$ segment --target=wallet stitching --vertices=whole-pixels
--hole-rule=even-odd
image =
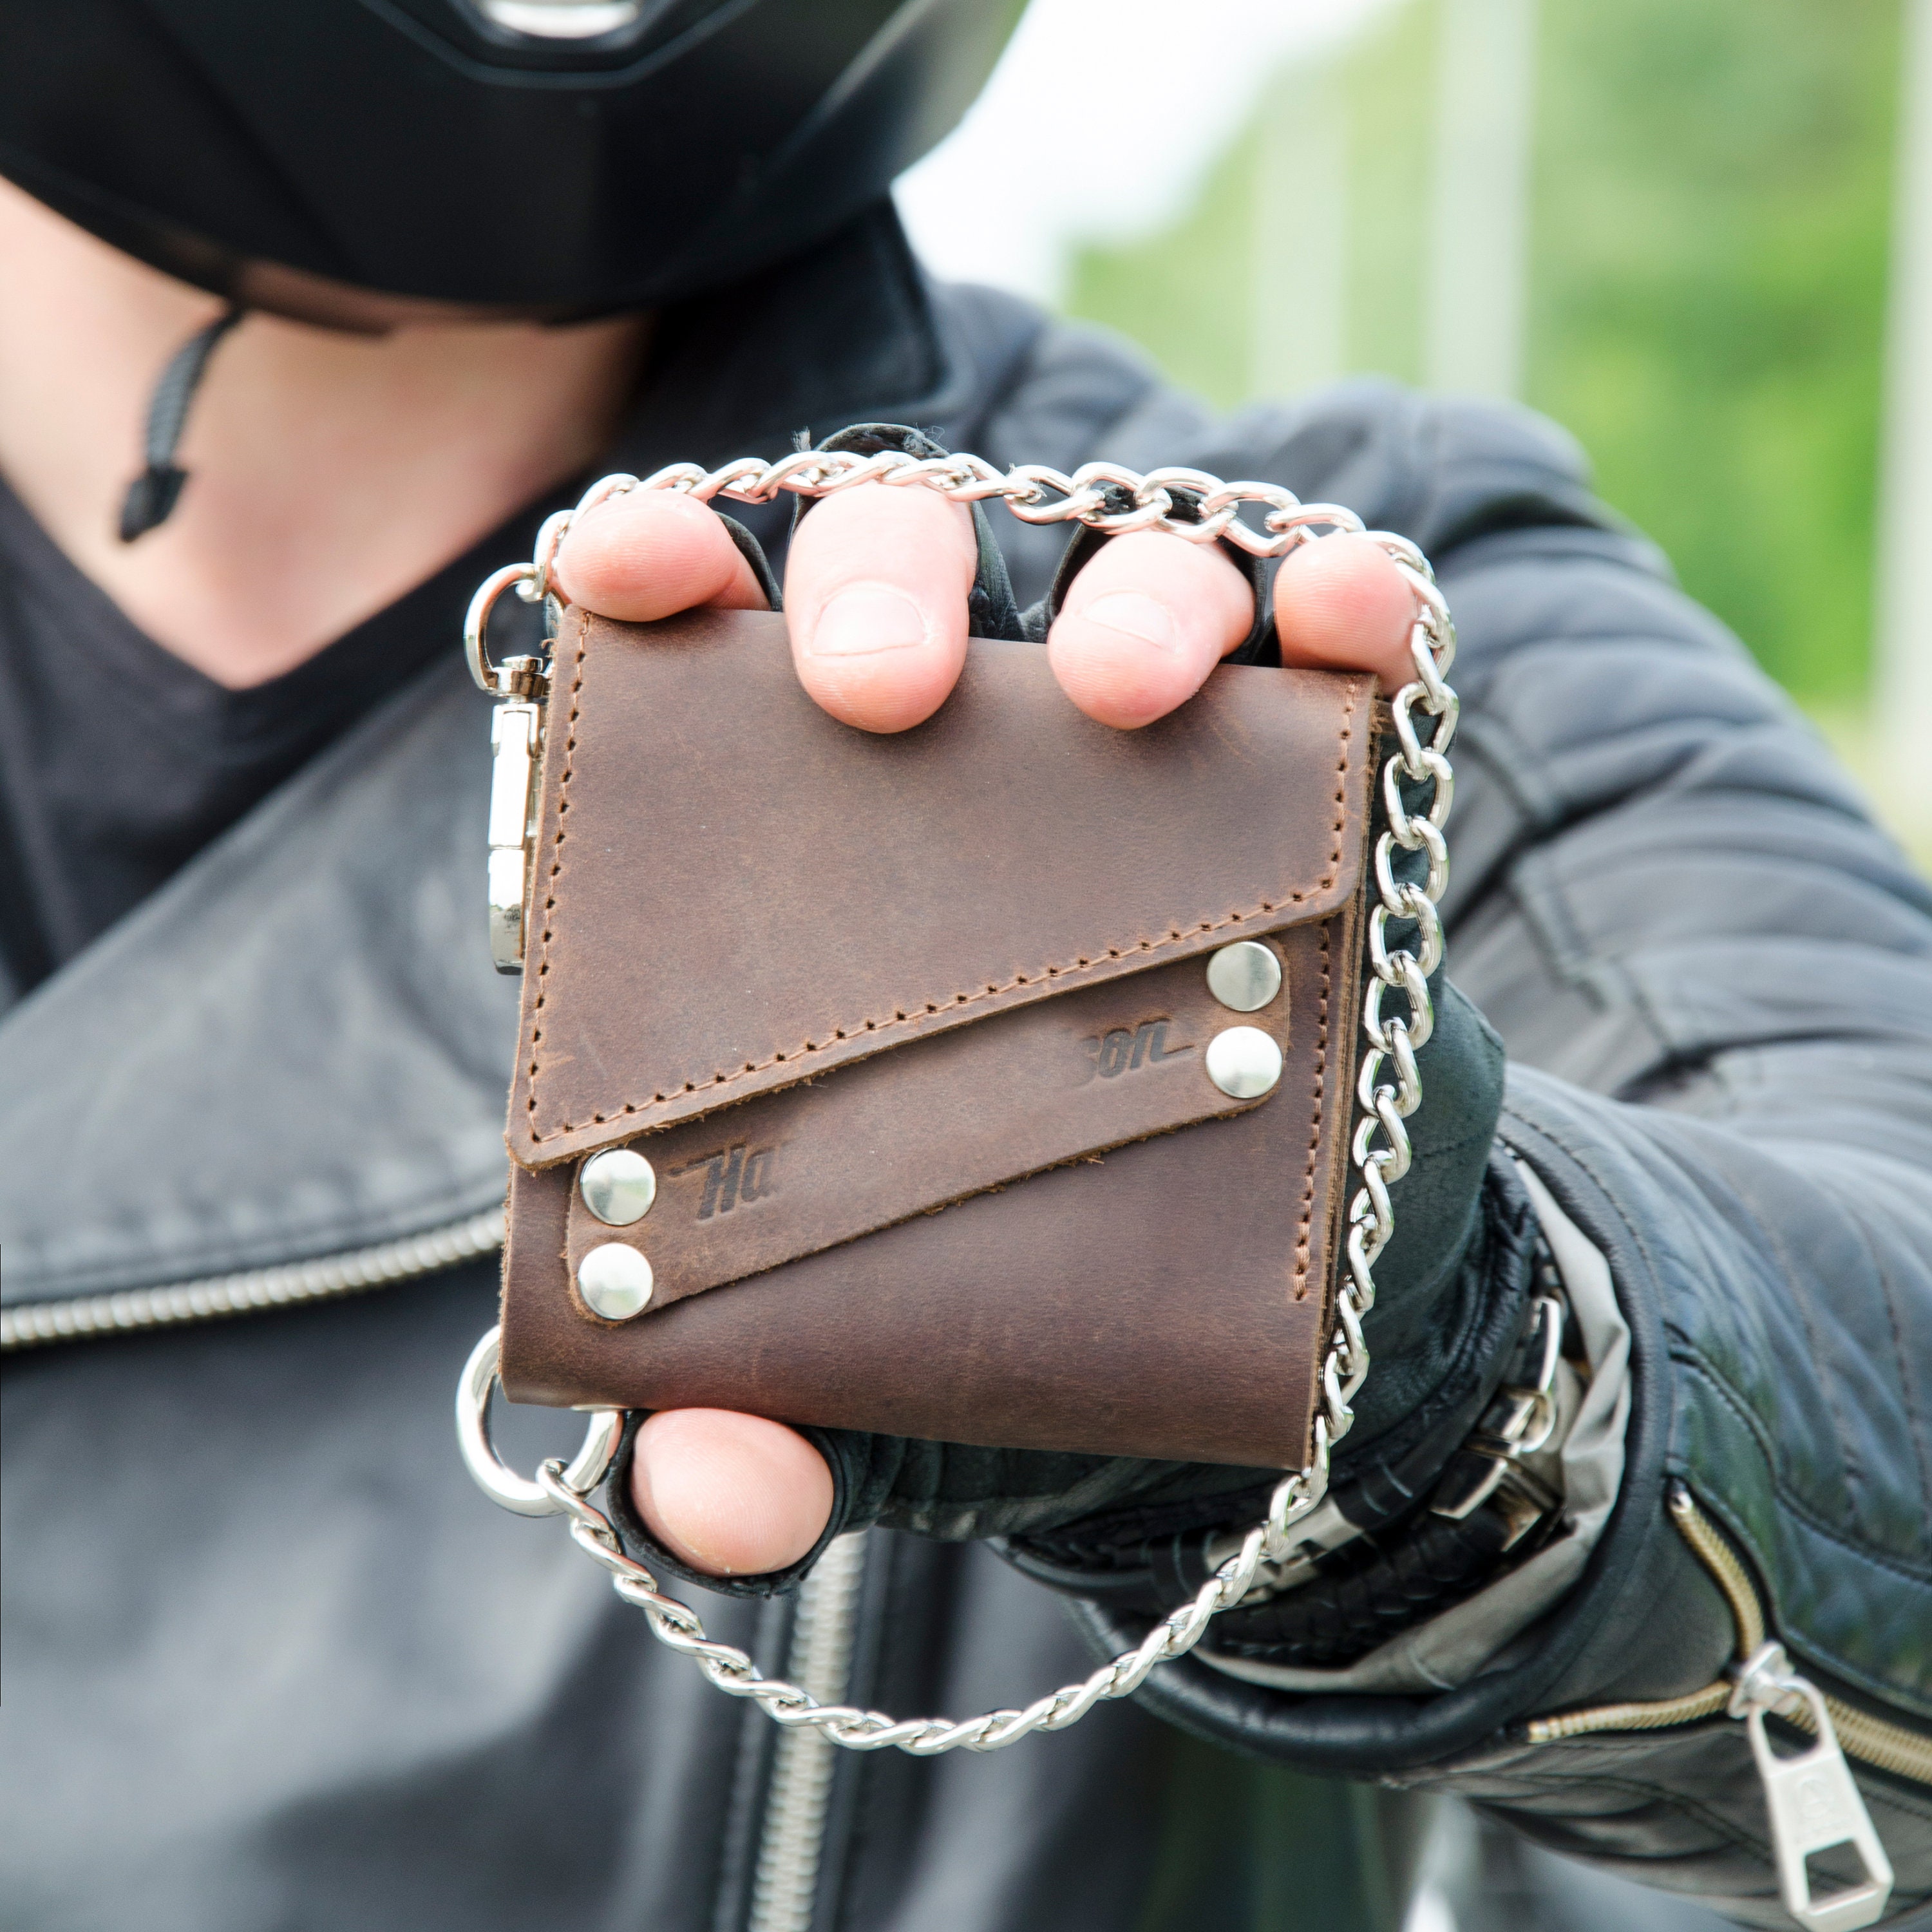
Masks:
[[[1313,1086],[1314,1094],[1296,1246],[1294,1300],[1306,1298],[1310,1270],[1316,1166],[1325,1108],[1327,1053],[1330,985],[1330,934],[1332,921],[1324,921],[1321,928],[1321,994],[1318,1000]]]
[[[681,1264],[689,1269],[689,1257],[674,1252],[668,1264],[661,1249],[652,1251],[660,1272],[650,1305],[656,1310],[812,1257],[916,1220],[1070,1167],[1089,1163],[1100,1165],[1112,1154],[1214,1121],[1238,1120],[1266,1104],[1266,1095],[1230,1108],[1218,1102],[1206,1113],[1196,1112],[1111,1139],[1103,1139],[1071,1152],[1042,1160],[1037,1166],[1019,1168],[995,1180],[982,1182],[906,1209],[853,1234],[825,1235],[816,1246],[796,1246],[795,1234],[782,1237],[791,1244],[777,1259],[759,1262],[758,1267],[694,1286],[680,1284],[676,1273]],[[573,1276],[577,1261],[586,1246],[616,1240],[644,1251],[647,1228],[641,1224],[616,1229],[596,1222],[573,1191],[568,1214],[564,1261]],[[1322,921],[1317,929],[1323,957],[1322,1018],[1317,1022],[1316,1120],[1321,1120],[1321,1073],[1326,1035],[1325,1022],[1330,920]],[[728,1130],[730,1138],[750,1142],[784,1134],[784,1126],[769,1119],[763,1124],[747,1128],[741,1115],[736,1126]],[[691,1162],[688,1142],[682,1154],[667,1154],[659,1158],[658,1173],[689,1172],[691,1164],[701,1164],[704,1156]],[[700,1114],[660,1130],[674,1136],[681,1129],[704,1127],[712,1117]],[[796,1094],[798,1088],[750,1096],[741,1104],[746,1107]],[[1304,1272],[1310,1210],[1302,1214],[1304,1263],[1297,1273]],[[1286,1048],[1292,1043],[1289,1022],[1283,1018],[1282,1046]],[[1308,1199],[1311,1201],[1314,1149],[1311,1142]],[[667,1168],[662,1160],[678,1158],[689,1164]],[[602,1321],[586,1309],[586,1319]],[[668,1280],[663,1271],[668,1265],[674,1272]]]
[[[1080,957],[1072,966],[1048,965],[980,992],[957,994],[951,1002],[925,1001],[916,1012],[896,1007],[892,1020],[866,1019],[831,1028],[831,1039],[806,1042],[734,1071],[715,1072],[709,1082],[688,1081],[654,1094],[647,1102],[626,1102],[614,1113],[594,1113],[587,1121],[565,1122],[546,1133],[526,1123],[530,1144],[538,1147],[580,1130],[644,1112],[680,1094],[723,1089],[778,1066],[800,1064],[861,1034],[885,1034],[944,1011],[955,1011],[1044,980],[1078,976],[1101,962],[1139,952],[1150,954],[1327,892],[1339,874],[1346,820],[1346,784],[1356,701],[1352,696],[1345,706],[1336,768],[1335,811],[1326,871],[1312,887],[1199,924],[1185,932],[1173,928],[1162,940],[1142,940],[1132,946],[1109,946],[1102,956]],[[565,765],[558,788],[558,829],[553,844],[559,854],[566,836],[562,824],[574,767],[574,726],[580,712],[579,698],[586,658],[585,629],[579,629],[574,664]],[[533,1023],[547,997],[540,987],[534,1000],[526,1115],[536,1114],[541,1066],[542,1025]],[[538,970],[539,981],[547,974],[551,929],[548,916],[558,904],[554,883],[545,902],[546,918]],[[549,877],[554,883],[561,871],[560,856],[553,860]]]
[[[538,967],[538,989],[533,1002],[528,1108],[534,1113],[541,1057],[538,1049],[543,1036],[539,1016],[547,997],[541,983],[549,970],[548,951],[552,934],[550,916],[556,906],[556,880],[561,871],[561,850],[566,838],[562,816],[568,808],[567,790],[574,770],[574,728],[580,713],[580,696],[586,655],[584,627],[580,625],[575,648],[565,750],[566,760],[559,787],[558,820],[544,906],[545,918]],[[548,1138],[532,1132],[532,1142]],[[572,1131],[567,1126],[558,1132]]]

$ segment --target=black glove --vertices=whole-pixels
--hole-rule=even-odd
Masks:
[[[1495,1033],[1453,986],[1438,982],[1435,1033],[1418,1057],[1424,1100],[1408,1123],[1414,1157],[1409,1173],[1391,1190],[1396,1230],[1376,1266],[1377,1300],[1364,1325],[1373,1365],[1354,1402],[1355,1424],[1335,1451],[1336,1468],[1345,1468],[1418,1416],[1480,1408],[1486,1370],[1498,1372],[1520,1326],[1529,1268],[1520,1240],[1491,1240],[1484,1204],[1492,1197],[1499,1223],[1510,1220],[1513,1172],[1489,1172],[1503,1088],[1504,1050]],[[832,1465],[846,1529],[876,1522],[945,1540],[1036,1535],[1081,1521],[1111,1516],[1122,1537],[1148,1523],[1226,1522],[1228,1498],[1240,1498],[1257,1515],[1280,1472],[1231,1466],[976,1448],[847,1430],[808,1431]]]

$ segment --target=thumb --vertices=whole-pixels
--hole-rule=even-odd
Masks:
[[[672,1554],[700,1574],[722,1577],[760,1575],[788,1568],[810,1552],[827,1527],[834,1498],[832,1476],[821,1455],[802,1435],[778,1422],[728,1411],[693,1408],[661,1412],[646,1418],[635,1437],[630,1478],[632,1500],[646,1528]]]

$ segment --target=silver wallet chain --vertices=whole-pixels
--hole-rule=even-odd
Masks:
[[[548,666],[542,657],[490,660],[485,638],[490,608],[505,592],[556,608],[550,571],[572,520],[613,496],[647,490],[760,504],[785,493],[817,498],[866,484],[931,489],[956,503],[1000,499],[1025,522],[1078,523],[1110,536],[1154,530],[1192,543],[1228,542],[1257,557],[1279,557],[1329,532],[1365,533],[1392,558],[1415,599],[1408,647],[1414,676],[1390,700],[1396,745],[1380,773],[1386,825],[1376,842],[1358,1113],[1349,1155],[1360,1183],[1348,1208],[1347,1272],[1337,1292],[1309,1461],[1276,1484],[1267,1510],[1192,1598],[1158,1622],[1135,1648],[1030,1703],[963,1719],[909,1718],[819,1700],[799,1685],[764,1675],[743,1649],[709,1640],[695,1611],[662,1592],[652,1572],[623,1552],[610,1520],[589,1500],[608,1472],[624,1432],[622,1410],[595,1409],[574,1459],[547,1460],[531,1480],[511,1472],[492,1448],[488,1412],[498,1378],[499,1330],[482,1336],[464,1370],[455,1402],[458,1438],[470,1474],[494,1502],[522,1516],[565,1516],[574,1542],[610,1574],[617,1596],[644,1612],[652,1634],[729,1695],[754,1700],[781,1726],[809,1729],[850,1750],[896,1748],[916,1756],[1000,1749],[1036,1731],[1065,1730],[1100,1702],[1130,1695],[1156,1668],[1192,1651],[1218,1613],[1273,1590],[1299,1552],[1295,1528],[1327,1496],[1332,1447],[1346,1433],[1370,1362],[1361,1324],[1376,1300],[1372,1269],[1394,1232],[1388,1189],[1412,1165],[1406,1122],[1422,1100],[1416,1057],[1435,1024],[1427,982],[1444,957],[1438,904],[1449,877],[1444,829],[1454,791],[1448,751],[1458,722],[1458,699],[1446,680],[1455,652],[1455,629],[1428,562],[1402,536],[1365,530],[1359,517],[1339,505],[1304,504],[1287,488],[1174,466],[1142,472],[1094,462],[1066,475],[1042,465],[1019,465],[1003,472],[976,456],[800,452],[772,462],[746,457],[709,472],[694,464],[673,465],[646,478],[610,476],[541,526],[532,561],[499,568],[478,587],[465,622],[465,646],[472,676],[497,704],[490,836],[490,914],[493,954],[506,971],[519,969]],[[1396,880],[1396,850],[1426,854],[1424,880]],[[1389,946],[1390,920],[1414,922],[1412,946]],[[1429,788],[1426,808],[1405,803],[1403,785]],[[1247,503],[1262,508],[1259,530],[1239,518]],[[1406,1011],[1384,1014],[1390,994],[1406,1000]],[[1178,492],[1192,514],[1176,515]]]

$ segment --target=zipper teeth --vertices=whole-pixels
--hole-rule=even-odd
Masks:
[[[1701,1690],[1672,1700],[1609,1705],[1533,1720],[1526,1726],[1528,1741],[1538,1743],[1594,1732],[1657,1729],[1685,1724],[1722,1713],[1729,1706],[1732,1687],[1728,1680],[1718,1680]],[[1669,1504],[1676,1526],[1712,1575],[1733,1612],[1739,1639],[1739,1659],[1750,1656],[1765,1640],[1765,1619],[1755,1587],[1737,1554],[1684,1486],[1672,1492]],[[1847,1754],[1901,1778],[1932,1784],[1932,1738],[1876,1717],[1828,1694],[1823,1699],[1841,1747]],[[1809,1732],[1816,1729],[1809,1706],[1799,1700],[1778,1714]]]
[[[1693,1694],[1666,1700],[1609,1705],[1532,1721],[1527,1729],[1530,1741],[1540,1743],[1595,1732],[1638,1730],[1662,1728],[1692,1721],[1723,1712],[1730,1699],[1730,1685],[1720,1681]]]
[[[473,1260],[502,1245],[503,1210],[494,1208],[425,1232],[333,1256],[155,1287],[26,1304],[0,1311],[0,1354],[62,1342],[219,1318],[264,1310],[331,1299],[410,1280]]]
[[[1738,1636],[1738,1656],[1741,1660],[1752,1655],[1766,1640],[1764,1618],[1756,1588],[1730,1544],[1700,1508],[1687,1486],[1675,1486],[1670,1498],[1670,1508],[1676,1527],[1713,1576],[1732,1610]]]
[[[1835,1696],[1820,1692],[1841,1748],[1846,1754],[1898,1776],[1921,1782],[1932,1783],[1932,1739],[1874,1716]],[[1776,1714],[1808,1733],[1816,1734],[1816,1720],[1809,1704],[1795,1697],[1788,1706],[1781,1706]],[[1729,1684],[1712,1687],[1726,1690],[1727,1703]]]
[[[1932,1742],[1912,1731],[1875,1717],[1828,1694],[1824,1700],[1842,1748],[1849,1754],[1901,1778],[1932,1784]],[[1811,1730],[1808,1708],[1796,1720],[1803,1728]]]
[[[766,1821],[755,1870],[748,1932],[809,1932],[815,1908],[825,1822],[835,1767],[836,1748],[817,1730],[793,1730],[781,1734],[766,1808]],[[822,1705],[839,1704],[847,1692],[867,1538],[861,1532],[838,1538],[829,1545],[801,1589],[789,1664],[790,1677]]]

